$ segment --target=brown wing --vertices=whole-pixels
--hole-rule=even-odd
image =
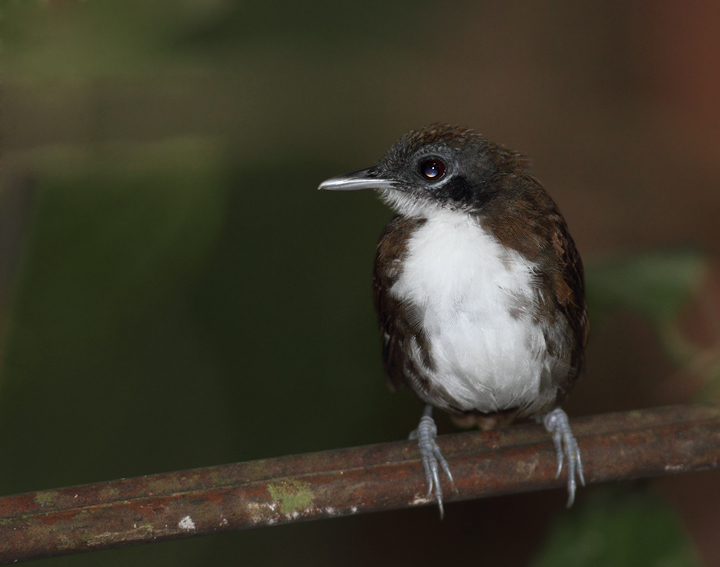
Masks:
[[[553,293],[549,299],[552,304],[550,308],[563,315],[554,317],[555,330],[546,329],[546,343],[550,344],[558,329],[563,333],[563,338],[557,345],[560,360],[569,360],[569,369],[553,377],[554,384],[558,388],[555,403],[559,403],[569,391],[581,372],[584,360],[584,353],[589,330],[589,324],[584,295],[584,278],[582,261],[573,240],[569,234],[565,222],[558,213],[555,229],[552,238],[552,244],[557,262],[554,269],[549,271]]]
[[[392,389],[408,384],[408,361],[404,354],[406,343],[414,338],[423,343],[418,326],[413,324],[412,307],[402,304],[390,294],[390,290],[400,276],[402,268],[401,263],[407,253],[407,241],[411,233],[422,224],[424,220],[408,219],[399,215],[394,217],[386,227],[378,242],[373,279],[375,304],[382,341],[382,353],[385,373],[389,384]]]
[[[565,222],[557,207],[538,181],[530,175],[510,175],[499,182],[506,184],[506,193],[513,202],[493,203],[498,208],[488,212],[480,222],[504,244],[514,249],[536,264],[538,321],[542,325],[548,352],[557,362],[547,376],[542,377],[540,398],[527,412],[531,413],[545,411],[558,403],[563,398],[579,375],[582,366],[589,327],[584,295],[583,264]]]
[[[589,324],[585,299],[583,264],[574,242],[570,235],[564,220],[560,217],[561,224],[555,232],[553,243],[559,263],[559,273],[554,287],[555,291],[555,300],[559,308],[565,315],[572,329],[575,343],[575,350],[571,364],[579,373],[582,367],[584,351],[587,341],[589,330]]]

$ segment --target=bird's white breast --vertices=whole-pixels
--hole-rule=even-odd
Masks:
[[[536,399],[545,362],[545,342],[540,328],[534,323],[528,307],[533,301],[531,283],[533,264],[516,252],[503,246],[468,215],[444,210],[437,210],[427,216],[426,222],[414,232],[408,243],[407,256],[400,276],[390,293],[399,299],[412,302],[420,316],[419,324],[425,333],[433,366],[429,368],[422,366],[422,357],[415,353],[415,360],[431,383],[445,390],[460,409],[491,412],[529,403]]]

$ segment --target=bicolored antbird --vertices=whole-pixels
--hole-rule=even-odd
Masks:
[[[401,138],[375,166],[322,182],[319,188],[329,190],[374,189],[398,213],[386,227],[378,243],[374,274],[375,302],[382,336],[384,368],[391,386],[408,385],[427,405],[413,438],[417,439],[429,487],[428,496],[434,494],[443,514],[439,468],[452,480],[451,472],[436,442],[437,429],[432,417],[433,406],[475,421],[483,428],[510,422],[515,416],[536,418],[552,435],[557,452],[558,474],[567,460],[569,504],[573,503],[577,479],[584,484],[580,453],[565,412],[559,406],[580,373],[588,331],[582,262],[562,215],[539,181],[529,173],[526,161],[519,155],[467,129],[445,125],[435,125],[411,132]]]

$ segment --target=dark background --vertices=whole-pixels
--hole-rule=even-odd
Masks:
[[[720,338],[720,288],[715,259],[720,249],[720,5],[716,2],[445,2],[247,2],[216,0],[93,2],[4,2],[2,40],[5,46],[2,111],[3,190],[0,217],[0,310],[2,365],[0,380],[0,495],[404,438],[417,423],[422,405],[407,392],[391,395],[384,385],[370,289],[375,241],[392,214],[371,193],[327,194],[315,192],[323,179],[370,165],[405,131],[433,122],[459,123],[532,157],[534,171],[558,203],[589,267],[625,253],[630,258],[690,246],[703,265],[685,278],[689,302],[671,319],[700,354],[689,357],[652,317],[630,309],[590,313],[593,326],[586,373],[565,406],[573,416],[708,399],[708,379],[717,375]],[[620,496],[605,497],[601,487],[581,490],[575,510],[565,513],[562,490],[448,505],[444,523],[432,507],[207,537],[45,561],[49,565],[428,565],[456,563],[526,565],[548,551],[547,534],[561,533],[568,518],[584,517],[618,497],[621,511],[645,509],[632,499],[648,490],[654,495],[649,515],[668,517],[683,553],[651,560],[641,537],[624,553],[629,565],[687,565],[694,554],[707,565],[720,565],[720,476],[698,472],[651,483],[625,483]],[[567,564],[600,564],[580,560],[612,541],[608,535],[573,554]],[[653,530],[641,516],[632,521],[634,533]]]

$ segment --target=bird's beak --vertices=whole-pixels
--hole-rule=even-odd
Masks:
[[[393,181],[380,177],[376,167],[371,167],[344,175],[331,178],[321,183],[317,189],[322,190],[349,191],[365,189],[394,189]]]

